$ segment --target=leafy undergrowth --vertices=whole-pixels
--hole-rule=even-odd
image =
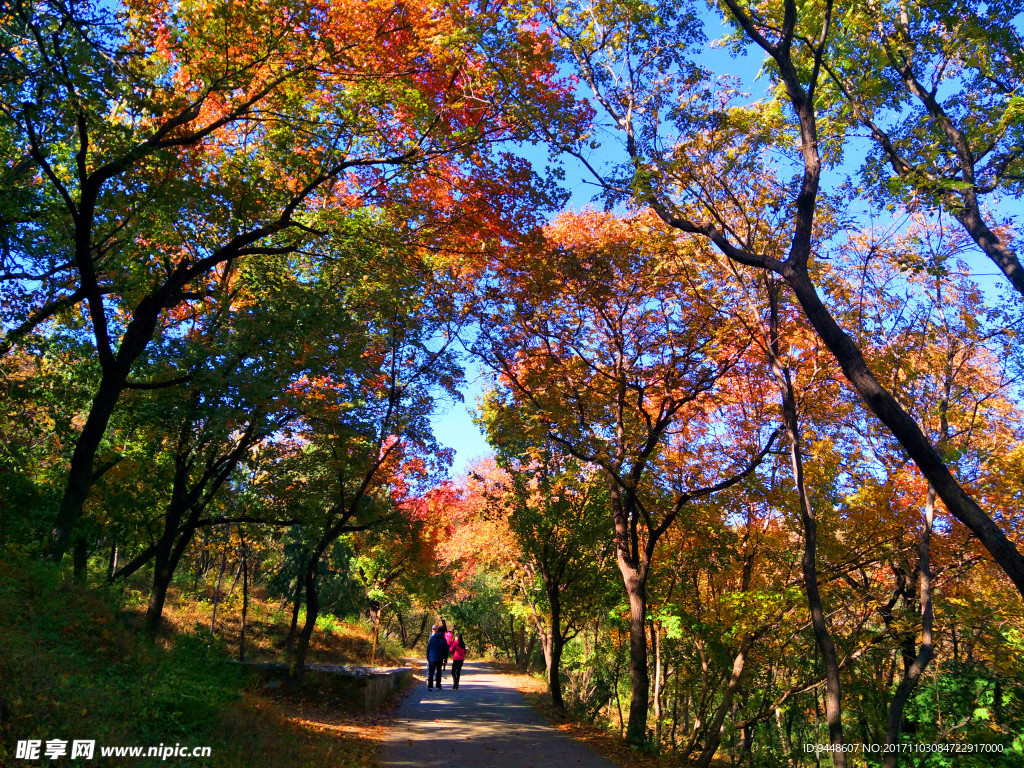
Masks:
[[[523,693],[529,703],[553,726],[589,746],[596,752],[621,768],[679,768],[690,764],[681,761],[678,756],[668,753],[657,755],[647,753],[628,744],[616,734],[598,726],[574,720],[567,714],[558,710],[552,705],[545,681],[539,677],[519,672],[515,667],[496,664],[500,669],[512,679],[518,690]],[[729,765],[716,759],[710,764],[714,767]]]
[[[266,598],[262,590],[255,590],[249,601],[246,622],[246,661],[280,661],[284,660],[288,631],[291,618],[290,609]],[[317,622],[317,629],[312,637],[307,657],[308,663],[369,665],[373,651],[372,637],[362,626],[340,621],[330,616],[321,616]],[[164,611],[160,633],[161,641],[184,632],[209,632],[213,610],[211,596],[205,593],[198,596],[171,588]],[[222,599],[218,605],[215,635],[237,656],[240,640],[242,599],[239,590]],[[373,657],[375,666],[401,666],[400,651],[391,641],[380,641]],[[141,593],[133,593],[134,603],[126,608],[131,622],[141,627],[145,606],[141,599]],[[304,610],[299,619],[299,628],[305,620]]]
[[[388,714],[363,715],[344,711],[337,703],[303,699],[257,688],[230,659],[224,642],[206,632],[175,631],[173,618],[160,643],[149,644],[117,608],[116,595],[100,588],[80,586],[40,563],[0,561],[0,766],[7,768],[20,765],[197,766],[208,768],[253,768],[258,765],[285,768],[371,768],[376,765],[377,748]],[[17,740],[96,740],[96,754],[92,761],[41,758],[27,762],[16,759]],[[101,758],[101,746],[154,746],[211,747],[210,758]],[[341,651],[367,643],[367,637],[343,639],[349,633],[340,628],[336,636],[317,639],[321,660],[336,663],[353,661]],[[269,646],[285,628],[268,629]],[[180,611],[190,622],[194,617],[187,608]]]

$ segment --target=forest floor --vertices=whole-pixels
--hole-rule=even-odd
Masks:
[[[176,744],[211,747],[211,757],[200,759],[131,759],[131,767],[178,766],[193,768],[378,768],[405,765],[429,765],[419,756],[412,763],[393,751],[411,738],[417,751],[426,743],[457,748],[458,723],[482,715],[469,751],[454,764],[466,766],[618,766],[622,768],[665,768],[675,763],[628,748],[614,733],[565,720],[549,706],[543,680],[507,668],[468,662],[464,686],[428,697],[422,668],[414,685],[378,712],[366,713],[344,701],[268,688],[251,680],[232,661],[239,653],[241,606],[237,594],[219,602],[214,634],[210,632],[213,604],[203,589],[170,594],[157,643],[147,642],[140,630],[144,607],[141,592],[78,584],[35,562],[0,559],[0,767],[90,765],[119,767],[130,763],[97,755],[94,761],[60,759],[17,760],[17,741],[92,739],[99,746]],[[246,629],[246,660],[283,660],[290,612],[257,590],[250,603]],[[324,618],[313,635],[310,663],[368,664],[373,641],[363,627]],[[377,646],[375,663],[388,667],[403,664],[402,649],[386,642]],[[475,762],[468,758],[476,744],[482,757]],[[554,762],[538,762],[536,755],[555,756]],[[409,721],[410,709],[421,721]]]
[[[144,608],[130,591],[111,590],[98,584],[81,585],[32,560],[0,559],[0,768],[76,765],[203,768],[375,768],[390,715],[386,710],[368,715],[338,700],[293,695],[256,684],[232,660],[238,653],[240,606],[236,599],[218,605],[217,631],[209,633],[213,605],[201,595],[171,595],[157,643],[147,642],[138,628]],[[367,664],[372,641],[363,628],[328,620],[317,625],[310,662]],[[275,603],[258,598],[251,603],[247,632],[247,659],[281,659],[290,616]],[[69,760],[69,756],[20,760],[16,753],[18,741],[94,740],[96,752],[94,761]],[[199,759],[101,758],[99,751],[102,746],[156,746],[211,747],[211,756]],[[397,653],[386,645],[378,648],[378,662],[399,664]]]

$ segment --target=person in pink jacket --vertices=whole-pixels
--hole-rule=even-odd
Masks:
[[[452,639],[449,646],[452,662],[451,672],[453,684],[452,686],[453,690],[458,689],[462,666],[466,656],[466,646],[461,634],[457,632]]]
[[[444,636],[445,642],[450,649],[453,640],[453,631],[448,629],[445,619],[441,619],[440,629]],[[447,658],[442,664],[442,670],[444,670],[447,660]]]

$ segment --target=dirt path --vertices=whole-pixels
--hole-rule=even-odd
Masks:
[[[441,690],[428,691],[425,682],[420,682],[400,705],[382,751],[382,765],[388,768],[556,768],[615,768],[612,764],[584,745],[546,724],[507,677],[480,662],[466,662],[459,689],[453,691],[447,669]]]

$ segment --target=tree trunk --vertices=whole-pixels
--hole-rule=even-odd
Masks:
[[[653,697],[653,712],[655,720],[655,744],[659,752],[661,748],[662,722],[662,704],[661,699],[663,682],[662,678],[663,674],[661,652],[661,637],[660,628],[651,622],[652,645],[655,651],[655,675]]]
[[[561,604],[559,590],[553,580],[548,580],[548,594],[550,609],[550,628],[545,646],[545,658],[547,665],[548,686],[553,706],[560,710],[565,708],[561,687],[560,674],[560,665],[564,644],[564,639],[561,629]]]
[[[786,757],[789,768],[794,768],[795,764],[794,759],[791,741],[782,721],[782,712],[777,706],[774,711],[775,720],[781,746]]]
[[[375,660],[376,649],[378,641],[381,621],[382,607],[379,603],[372,603],[369,610],[372,625],[374,630],[373,635],[370,662],[370,666],[374,666]]]
[[[226,566],[227,548],[227,543],[225,542],[222,552],[221,563],[213,600],[213,606],[210,629],[212,635],[215,630],[217,613],[223,577]]]
[[[531,632],[529,640],[526,644],[522,658],[521,667],[524,672],[529,668],[530,661],[533,657],[533,653],[538,640],[538,633],[535,631]],[[524,623],[524,633],[525,631],[525,621]]]
[[[167,591],[173,575],[173,569],[170,565],[170,549],[160,549],[154,559],[154,567],[153,580],[145,618],[145,632],[152,639],[157,635],[164,605],[166,600]]]
[[[89,551],[88,544],[84,538],[78,538],[74,545],[73,554],[73,575],[75,580],[81,582],[85,582]]]
[[[842,725],[841,686],[838,661],[821,602],[816,565],[817,519],[806,486],[802,460],[802,452],[795,394],[789,369],[783,365],[779,352],[778,283],[769,277],[766,282],[770,308],[768,356],[781,395],[783,419],[790,447],[791,464],[798,497],[804,531],[804,550],[801,563],[805,587],[815,640],[822,654],[826,676],[826,714],[834,768],[846,768],[847,763]]]
[[[298,619],[302,601],[303,578],[301,574],[296,578],[296,585],[289,631],[286,643],[286,651],[289,656],[293,653],[297,632]]]
[[[238,579],[241,574],[242,569],[242,565],[241,561],[240,561],[233,576],[232,581],[225,599],[229,599],[233,595],[233,591],[237,584]]]
[[[680,675],[679,672],[679,665],[678,661],[674,669],[672,709],[672,720],[670,734],[670,742],[672,751],[675,752],[677,747],[676,740],[676,736],[678,721],[678,709],[680,693],[679,688]]]
[[[426,626],[429,618],[427,613],[424,613],[421,618],[419,630],[416,635],[411,639],[411,643],[405,647],[409,648],[414,648],[418,643],[426,631],[427,627]]]
[[[248,593],[249,577],[247,552],[243,550],[242,567],[242,585],[243,595],[241,619],[240,629],[239,652],[239,660],[245,662],[246,629],[248,602]]]
[[[643,744],[646,740],[646,733],[648,710],[648,698],[650,687],[648,668],[648,652],[646,638],[646,584],[638,570],[627,563],[620,556],[619,565],[623,577],[630,606],[630,663],[631,697],[629,708],[629,717],[626,732],[626,740],[632,744]]]
[[[179,532],[178,528],[184,513],[179,509],[172,493],[172,500],[165,518],[165,528],[161,537],[154,546],[154,570],[150,596],[145,619],[145,632],[150,639],[155,639],[158,632],[167,593],[180,559],[194,537],[196,529],[191,518]]]
[[[60,506],[51,528],[45,550],[46,558],[59,562],[72,542],[72,535],[93,482],[95,456],[124,386],[124,377],[104,373],[72,455],[67,482]]]
[[[696,763],[696,768],[708,768],[712,761],[721,741],[722,726],[726,716],[730,709],[735,694],[738,688],[747,655],[754,642],[754,636],[746,635],[743,640],[738,653],[734,660],[733,668],[724,694],[710,726],[705,744]]]
[[[920,602],[922,611],[922,642],[920,650],[910,665],[906,668],[904,676],[894,695],[890,705],[886,731],[886,744],[898,749],[904,709],[925,668],[933,656],[933,611],[931,595],[930,542],[936,494],[933,486],[929,483],[920,542],[919,585]],[[884,754],[884,768],[896,768],[899,761],[898,750]]]
[[[164,528],[160,538],[154,543],[154,566],[152,586],[145,619],[145,631],[150,639],[155,639],[158,631],[166,596],[177,562],[173,557],[175,539],[179,526],[184,515],[182,478],[187,472],[179,455],[176,464],[175,477],[172,485],[171,496],[164,518]]]
[[[118,563],[118,547],[116,542],[112,541],[111,544],[111,550],[108,563],[107,580],[109,582],[113,580],[114,573],[117,571]]]
[[[408,648],[408,632],[405,625],[405,620],[400,609],[395,612],[399,631],[399,639],[401,644],[404,648]]]
[[[306,615],[304,624],[296,642],[290,672],[290,682],[294,685],[301,684],[303,678],[306,656],[311,638],[319,612],[319,600],[317,579],[320,561],[330,542],[321,540],[310,556],[304,571],[303,580],[305,591]]]

